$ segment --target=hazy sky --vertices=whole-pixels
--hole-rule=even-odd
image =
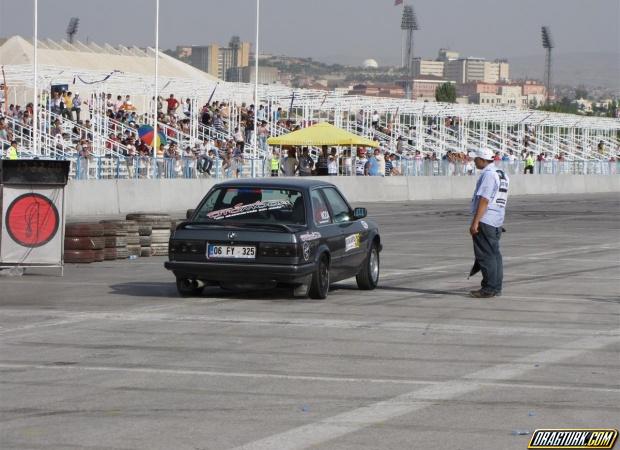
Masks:
[[[540,45],[540,25],[550,25],[558,53],[591,52],[613,52],[620,55],[620,0],[409,0],[418,16],[421,29],[416,34],[415,53],[427,57],[434,57],[439,47],[449,47],[466,55],[493,58],[543,54]],[[401,44],[400,18],[403,8],[393,6],[395,0],[261,0],[261,52],[313,57],[320,60],[353,64],[370,57],[377,59],[381,65],[400,62]],[[39,0],[39,36],[43,38],[62,39],[69,19],[74,16],[81,18],[78,39],[119,44],[154,45],[155,0]],[[236,34],[243,40],[254,41],[255,27],[255,0],[161,0],[160,48],[164,49],[183,44],[227,43],[231,35]],[[0,0],[0,36],[32,35],[33,0]]]

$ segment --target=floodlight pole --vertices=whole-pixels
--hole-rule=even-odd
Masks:
[[[551,92],[552,88],[551,81],[552,59],[552,49],[553,48],[549,47],[545,49],[545,77],[546,91],[547,89],[546,96],[546,102],[550,104],[551,96]]]
[[[155,36],[155,72],[154,95],[153,110],[154,108],[153,133],[153,140],[152,142],[153,152],[154,174],[157,170],[157,148],[158,126],[158,100],[159,88],[158,84],[159,72],[159,60],[158,56],[159,48],[159,22],[160,4],[160,0],[156,0],[156,13]],[[161,174],[157,173],[157,177],[161,177]]]
[[[258,155],[258,124],[257,115],[259,107],[258,88],[258,68],[259,46],[259,35],[260,13],[260,0],[256,0],[256,29],[255,52],[255,91],[254,95],[255,99],[254,104],[254,139],[253,146],[254,160],[251,166],[252,168],[252,177],[256,177],[256,167]]]
[[[39,122],[38,117],[38,0],[34,0],[34,21],[33,25],[34,33],[33,39],[34,51],[34,56],[33,60],[34,68],[33,72],[34,74],[34,90],[33,97],[34,95],[33,106],[33,120],[32,127],[33,131],[32,136],[32,150],[34,155],[39,155],[40,151],[37,144],[39,139],[38,126]]]

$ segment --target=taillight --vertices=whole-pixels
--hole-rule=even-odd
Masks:
[[[259,252],[260,256],[271,257],[295,257],[298,255],[297,246],[296,244],[268,244],[264,243],[260,245]]]
[[[169,252],[173,253],[190,254],[195,254],[204,253],[205,248],[203,242],[183,241],[171,240],[169,244]]]

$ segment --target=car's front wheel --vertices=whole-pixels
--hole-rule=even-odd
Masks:
[[[200,284],[197,280],[193,280],[188,278],[176,277],[176,284],[178,292],[181,297],[192,297],[199,296],[203,293],[204,286]]]
[[[373,243],[370,249],[366,259],[360,272],[356,277],[358,288],[364,290],[372,290],[376,288],[379,280],[380,264],[380,260],[378,247],[376,243]]]
[[[308,295],[313,299],[325,299],[328,294],[330,282],[330,274],[329,259],[327,255],[322,255],[318,263],[314,274],[313,274]]]

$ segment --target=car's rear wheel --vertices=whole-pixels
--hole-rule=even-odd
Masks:
[[[202,285],[196,280],[190,279],[188,278],[176,277],[176,284],[178,292],[181,297],[192,297],[199,296],[203,293],[204,285]]]
[[[379,280],[380,266],[380,258],[377,244],[373,243],[370,249],[361,271],[356,277],[358,288],[364,290],[372,290],[376,288]]]
[[[329,259],[327,255],[322,255],[317,266],[315,273],[313,274],[308,294],[311,299],[325,299],[328,294],[330,282],[330,274]]]

